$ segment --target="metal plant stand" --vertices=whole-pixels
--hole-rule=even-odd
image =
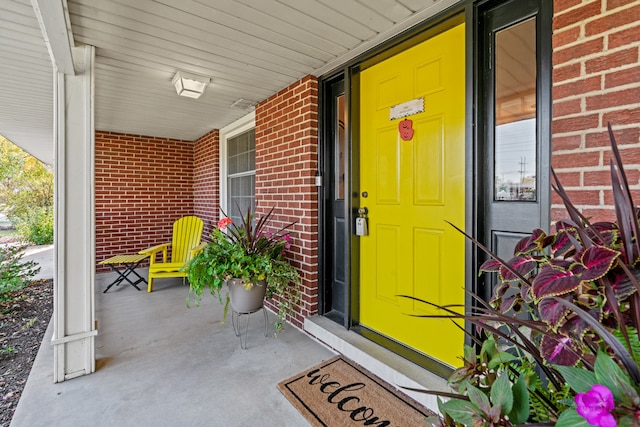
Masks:
[[[241,312],[243,313],[236,312],[232,307],[232,322],[235,334],[240,338],[241,349],[246,349],[246,340],[248,329],[250,317],[251,314],[261,310],[263,311],[264,319],[264,336],[267,337],[268,335],[267,327],[268,321],[268,317],[266,309],[263,306],[257,309],[249,312]],[[244,327],[244,332],[241,331],[240,318],[245,314],[247,318],[246,324]]]

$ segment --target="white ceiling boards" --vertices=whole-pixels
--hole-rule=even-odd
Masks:
[[[402,31],[458,2],[454,0],[117,0],[51,0],[68,12],[69,34],[76,46],[88,44],[96,47],[95,104],[95,128],[101,130],[191,140],[195,140],[212,129],[221,128],[246,114],[246,110],[231,107],[239,98],[255,104],[308,74],[320,75]],[[51,61],[31,0],[3,0],[0,4],[0,59],[5,74],[0,81],[0,133],[45,161],[53,162],[52,129],[53,82]],[[177,96],[172,81],[177,71],[210,77],[211,83],[197,100]]]

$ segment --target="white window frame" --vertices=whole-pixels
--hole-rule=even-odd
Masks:
[[[221,209],[228,213],[229,211],[227,204],[227,163],[227,140],[255,128],[255,111],[250,112],[250,113],[221,129],[219,137],[220,143],[220,157],[219,162],[220,168],[220,175],[219,179],[220,185],[220,198],[219,202]]]

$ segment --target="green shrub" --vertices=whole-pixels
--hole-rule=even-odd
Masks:
[[[21,216],[15,219],[17,233],[23,241],[29,242],[35,245],[53,244],[53,210],[49,207],[34,207]]]
[[[9,299],[9,293],[20,289],[28,285],[33,277],[39,272],[40,268],[35,261],[23,261],[22,258],[27,245],[6,245],[0,247],[0,302]]]

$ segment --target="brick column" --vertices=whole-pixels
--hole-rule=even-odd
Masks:
[[[303,280],[303,296],[292,323],[300,328],[304,318],[317,313],[318,307],[318,210],[317,189],[314,184],[317,167],[318,133],[318,83],[316,78],[308,76],[257,105],[256,110],[256,189],[257,211],[263,214],[275,205],[274,226],[283,226],[291,222],[298,221],[291,231],[292,243],[291,262],[301,273]]]
[[[220,193],[219,195],[220,183],[220,163],[219,130],[213,130],[197,140],[194,145],[194,186],[193,190],[194,200],[194,215],[198,216],[205,221],[204,237],[207,239],[219,218]]]

